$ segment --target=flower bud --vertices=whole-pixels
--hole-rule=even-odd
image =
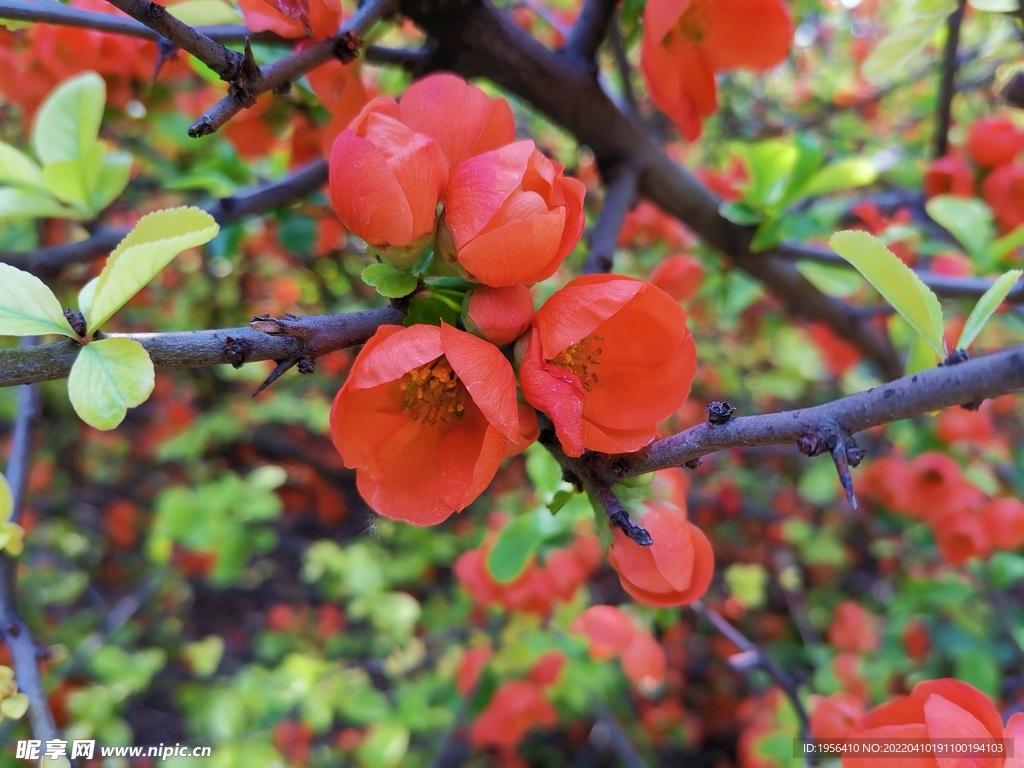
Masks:
[[[528,328],[534,316],[534,307],[532,295],[526,285],[518,284],[504,288],[478,287],[469,294],[465,322],[468,330],[499,346],[510,344],[522,335]]]

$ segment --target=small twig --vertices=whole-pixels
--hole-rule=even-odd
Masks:
[[[748,639],[717,612],[699,599],[689,605],[696,613],[706,619],[724,636],[736,645],[744,654],[748,654],[755,660],[754,664],[769,674],[780,687],[789,699],[801,723],[801,730],[803,738],[810,738],[809,719],[807,712],[799,696],[796,681],[773,659],[769,656],[757,645]]]
[[[635,523],[622,503],[608,486],[598,483],[585,481],[584,485],[595,497],[604,508],[611,525],[622,530],[625,535],[640,546],[650,546],[654,543],[651,535],[646,529]]]
[[[16,593],[16,560],[5,552],[0,552],[0,635],[11,651],[19,690],[28,697],[32,731],[36,738],[45,741],[56,738],[59,734],[49,705],[38,664],[38,654],[36,644],[19,611]],[[33,426],[39,414],[38,388],[30,384],[19,393],[18,405],[6,475],[14,501],[11,519],[14,523],[20,520],[27,494],[28,475],[33,441]],[[35,337],[22,338],[22,348],[30,348],[35,344]]]
[[[398,66],[411,73],[415,78],[425,73],[435,52],[433,47],[428,45],[417,49],[397,49],[380,46],[370,46],[363,56],[368,63]]]
[[[955,79],[958,66],[957,50],[966,0],[960,0],[957,8],[947,19],[947,37],[943,61],[938,102],[936,133],[934,139],[934,157],[942,157],[948,152],[948,134],[951,122],[951,105],[955,90]]]
[[[325,161],[319,159],[278,181],[245,190],[207,205],[203,207],[219,224],[227,224],[247,216],[266,212],[309,194],[321,187],[328,180],[328,167]],[[32,272],[46,274],[53,272],[68,264],[87,260],[112,250],[128,233],[127,229],[101,226],[85,240],[52,247],[20,252],[0,252],[0,261]]]
[[[278,89],[334,58],[347,62],[353,60],[362,44],[362,36],[373,23],[396,12],[399,0],[365,0],[356,12],[344,23],[336,36],[315,43],[266,67],[257,77],[245,83],[242,89],[233,87],[229,95],[205,112],[189,129],[189,136],[196,138],[214,133],[242,109],[252,106],[258,96],[268,91]]]
[[[815,645],[821,643],[822,639],[819,631],[810,621],[808,616],[805,596],[798,584],[794,589],[787,586],[784,574],[790,569],[799,574],[799,562],[793,553],[786,549],[779,549],[774,552],[773,559],[777,580],[786,600],[792,618],[805,645]]]
[[[617,0],[585,0],[577,20],[569,32],[562,50],[565,55],[578,60],[593,63],[597,50],[604,39],[615,12]]]
[[[621,82],[623,98],[631,114],[637,118],[640,114],[638,104],[632,81],[632,70],[626,52],[625,45],[620,28],[621,16],[617,10],[610,24],[608,36]]]
[[[236,79],[242,70],[243,56],[225,47],[222,43],[215,41],[174,17],[164,6],[145,0],[108,0],[109,3],[169,40],[204,63],[223,80],[230,82]]]
[[[365,342],[380,325],[402,323],[405,310],[397,306],[344,314],[311,316],[298,319],[318,329],[306,339],[285,335],[272,335],[249,327],[187,332],[127,334],[104,334],[113,337],[125,337],[139,341],[148,352],[157,369],[192,368],[223,364],[240,365],[247,362],[289,360],[316,356]],[[28,349],[0,349],[0,387],[64,378],[68,375],[81,347],[75,341],[60,341]]]
[[[591,737],[609,742],[624,768],[647,768],[647,763],[636,748],[625,729],[609,708],[603,702],[595,698],[593,704],[599,716],[598,721],[591,732]],[[600,726],[605,730],[604,739],[601,739],[601,735],[594,736]]]
[[[606,273],[612,270],[614,255],[624,220],[630,209],[635,205],[638,180],[637,169],[628,161],[616,165],[608,171],[605,179],[606,191],[604,202],[597,222],[588,236],[590,252],[582,270],[584,274]]]

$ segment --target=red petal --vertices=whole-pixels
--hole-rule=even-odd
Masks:
[[[441,332],[439,327],[419,324],[406,328],[395,326],[381,326],[356,359],[346,385],[361,388],[372,387],[399,379],[411,370],[434,360],[444,354]],[[370,344],[379,338],[379,343]]]
[[[672,35],[660,44],[655,44],[646,33],[642,39],[641,54],[641,69],[652,100],[657,107],[672,119],[685,139],[692,142],[700,136],[702,119],[714,113],[717,108],[716,86],[712,67],[702,49],[682,35]]]
[[[707,13],[701,46],[715,72],[737,69],[764,71],[774,67],[786,59],[792,43],[793,29],[786,5],[779,0],[716,0]]]
[[[564,369],[545,363],[541,355],[541,346],[538,329],[533,327],[520,370],[520,383],[524,398],[532,405],[549,416],[554,424],[559,441],[567,454],[574,457],[582,456],[584,448],[582,433],[582,416],[584,393],[578,378]]]
[[[676,24],[680,17],[690,9],[693,0],[649,0],[645,8],[643,20],[644,24],[644,36],[650,36],[652,42],[660,44],[665,37]]]
[[[616,313],[646,287],[642,281],[613,275],[589,275],[574,279],[550,297],[536,313],[534,324],[540,330],[544,359],[552,359],[560,352],[594,332],[600,324]]]
[[[529,160],[535,148],[532,141],[521,141],[468,159],[454,169],[449,179],[445,209],[445,220],[453,235],[457,249],[461,249],[467,242],[477,236],[491,220],[511,194],[520,186]]]
[[[533,283],[553,274],[561,262],[557,259],[565,218],[564,208],[551,212],[512,222],[493,230],[486,231],[470,241],[458,251],[458,261],[476,280],[493,287],[507,287],[522,283]]]
[[[486,341],[442,323],[440,337],[448,361],[489,423],[509,439],[518,440],[520,436],[515,376],[510,364],[497,347]]]

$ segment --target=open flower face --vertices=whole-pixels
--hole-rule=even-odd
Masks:
[[[696,368],[695,348],[686,324],[686,313],[677,302],[661,290],[635,279],[609,275],[593,275],[577,278],[555,294],[537,311],[520,369],[521,390],[529,403],[551,417],[563,448],[569,456],[579,456],[586,450],[618,453],[636,451],[658,436],[657,423],[676,412],[686,399]]]
[[[362,349],[335,400],[331,415],[332,435],[348,467],[357,469],[357,485],[363,498],[378,514],[420,525],[437,524],[469,504],[489,485],[505,455],[521,448],[522,435],[514,375],[511,366],[494,345],[450,326],[417,325],[409,328],[383,325]]]

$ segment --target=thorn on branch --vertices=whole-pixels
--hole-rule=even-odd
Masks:
[[[721,426],[729,422],[736,408],[724,401],[714,401],[706,405],[705,409],[708,416],[708,423],[712,426]]]
[[[303,358],[291,358],[286,360],[276,361],[277,365],[264,381],[263,381],[255,391],[252,396],[254,398],[278,379],[286,372],[297,365]]]
[[[971,359],[970,354],[964,349],[954,349],[947,355],[946,359],[938,364],[938,367],[946,367],[956,365],[967,361]]]
[[[864,455],[864,451],[858,446],[852,436],[845,431],[839,437],[831,453],[840,480],[849,502],[855,510],[858,506],[857,500],[854,494],[852,476],[850,470],[851,466],[855,467],[859,465]]]
[[[238,74],[230,81],[229,94],[233,97],[243,106],[248,108],[254,105],[256,101],[256,87],[262,76],[260,69],[256,63],[252,50],[250,38],[246,36],[244,50]]]
[[[150,18],[154,20],[158,20],[163,17],[166,11],[166,8],[154,2],[150,2],[147,12]]]
[[[312,374],[315,370],[315,359],[310,357],[303,357],[298,360],[297,369],[300,374]]]
[[[629,538],[640,546],[651,546],[654,541],[646,529],[635,523],[622,503],[608,486],[593,485],[592,491],[604,507],[611,525],[619,529]]]

